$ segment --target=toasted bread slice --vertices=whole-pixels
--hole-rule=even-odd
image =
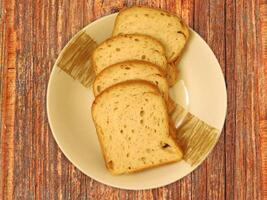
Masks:
[[[116,19],[113,31],[113,36],[121,34],[133,34],[137,33],[151,36],[161,42],[165,48],[167,58],[169,64],[177,60],[183,49],[189,37],[189,31],[188,27],[184,24],[182,20],[175,15],[169,13],[162,10],[153,8],[143,7],[134,6],[134,7],[127,8],[120,11]]]
[[[156,86],[146,81],[127,81],[115,85],[104,90],[101,94],[97,96],[92,106],[92,114],[105,160],[106,165],[109,171],[114,174],[119,174],[130,173],[161,165],[178,161],[182,159],[182,152],[170,134],[169,125],[169,120],[165,102]]]
[[[161,43],[154,39],[148,36],[136,34],[131,35],[121,35],[110,38],[105,41],[98,46],[95,50],[92,56],[93,65],[95,70],[96,74],[100,73],[102,70],[111,65],[121,62],[129,60],[141,60],[150,62],[157,65],[165,72],[167,65],[167,61],[165,56],[165,52],[164,48]]]

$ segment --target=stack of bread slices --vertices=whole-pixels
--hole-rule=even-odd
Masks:
[[[130,173],[165,164],[175,162],[181,160],[183,155],[181,150],[176,142],[172,124],[169,115],[174,110],[174,104],[169,95],[168,88],[175,83],[176,71],[175,64],[185,45],[189,36],[189,30],[178,17],[161,10],[144,7],[132,7],[121,10],[117,17],[115,23],[112,37],[106,40],[97,47],[94,52],[92,58],[93,65],[96,75],[93,85],[93,91],[96,98],[92,106],[92,114],[101,147],[104,157],[107,169],[114,174],[121,174]]]

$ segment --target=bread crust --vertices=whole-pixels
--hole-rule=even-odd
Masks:
[[[171,87],[176,84],[178,76],[178,69],[176,67],[175,63],[168,63],[167,70],[167,79],[169,87]]]
[[[166,165],[177,162],[178,161],[183,160],[181,159],[183,158],[171,161],[158,164],[154,164],[147,167],[140,168],[132,170],[129,172],[122,173],[125,174],[130,174],[138,172],[141,172],[147,169],[155,168],[158,167]],[[116,175],[120,175],[121,174],[115,173],[113,172],[112,174]]]

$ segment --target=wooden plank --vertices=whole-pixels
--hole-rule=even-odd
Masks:
[[[13,181],[14,175],[13,171],[14,167],[14,139],[13,135],[14,129],[14,115],[13,115],[15,107],[15,96],[13,95],[15,92],[15,83],[14,81],[17,73],[13,70],[7,70],[5,79],[4,83],[5,87],[3,93],[7,97],[3,101],[2,117],[1,132],[1,187],[1,193],[0,197],[2,196],[8,199],[12,199],[12,196],[14,188]]]
[[[261,64],[258,69],[259,73],[258,72],[259,78],[259,87],[260,103],[263,105],[264,101],[266,104],[267,94],[266,90],[267,86],[267,37],[267,2],[265,1],[261,1],[263,2],[259,5],[260,7],[260,13],[258,17],[261,18],[257,20],[257,21],[260,28],[258,32],[258,36],[260,39],[259,41],[261,49],[261,54],[259,54],[259,58],[257,59],[261,59]],[[262,106],[260,110],[260,120],[266,120],[267,118],[267,106],[263,106]]]
[[[4,69],[3,65],[4,53],[4,42],[5,24],[3,19],[4,11],[3,3],[4,2],[0,1],[0,122],[2,118],[2,111],[1,113],[2,105],[2,97],[3,85]],[[1,152],[0,150],[0,154],[1,156]]]
[[[1,29],[4,31],[1,35],[1,47],[2,47],[0,60],[1,68],[1,82],[2,92],[1,97],[5,97],[1,101],[1,122],[0,126],[1,134],[1,143],[0,148],[1,154],[0,161],[1,173],[0,180],[1,190],[0,199],[12,199],[13,189],[14,189],[13,180],[14,176],[13,172],[14,164],[14,138],[13,136],[14,128],[15,92],[15,85],[16,71],[14,70],[15,66],[16,58],[16,33],[14,29],[14,1],[10,1],[8,5],[5,1],[1,11],[1,17],[3,21],[1,21]]]
[[[261,55],[261,62],[262,64],[258,66],[258,88],[260,99],[259,98],[260,108],[260,140],[261,146],[262,168],[262,172],[263,194],[263,199],[267,199],[267,108],[266,104],[267,94],[267,44],[267,2],[263,0],[260,3],[260,22],[259,22],[261,27],[258,36],[261,40],[260,44],[262,54]],[[266,106],[261,106],[264,105]]]
[[[4,55],[5,51],[4,51],[5,29],[6,25],[4,22],[4,10],[3,3],[4,2],[0,1],[0,127],[1,127],[2,121],[2,103],[4,79],[4,73],[5,75],[4,67],[3,62],[4,64]],[[0,159],[1,161],[2,155],[2,150],[1,152],[2,142],[2,133],[0,130]],[[1,179],[2,175],[2,170],[0,170],[0,188],[2,188],[2,183]],[[2,163],[0,162],[0,169],[2,169]],[[0,129],[1,131],[1,128]]]
[[[225,197],[225,154],[224,156],[225,148],[225,130],[223,130],[221,134],[220,138],[217,144],[211,154],[207,160],[207,199],[213,200],[214,199],[224,199]],[[226,21],[225,14],[225,1],[209,1],[209,18],[208,23],[209,21],[208,28],[208,36],[207,41],[211,48],[215,54],[220,64],[223,73],[225,73],[225,51],[226,53],[225,46],[225,35],[226,37],[225,28],[225,19]]]
[[[266,199],[267,197],[267,152],[267,120],[264,120],[260,122],[261,140],[261,147],[262,165],[262,171],[263,193],[263,199]]]
[[[245,128],[249,134],[245,144],[246,146],[246,166],[247,170],[246,177],[247,185],[246,198],[253,199],[261,199],[262,194],[261,179],[261,167],[256,163],[261,163],[260,149],[259,124],[258,122],[260,118],[259,114],[260,112],[260,106],[255,102],[259,102],[259,94],[257,90],[258,80],[258,76],[257,72],[258,66],[261,64],[258,52],[260,51],[259,45],[260,47],[261,39],[257,35],[257,30],[259,26],[258,21],[259,1],[245,1],[245,5],[247,8],[248,22],[243,19],[246,24],[247,34],[247,63],[245,87],[245,94],[250,96],[249,98],[245,98],[247,101],[245,109],[247,116],[245,122]]]
[[[235,75],[236,83],[236,108],[235,153],[235,165],[234,188],[235,192],[234,197],[236,199],[260,199],[261,191],[259,168],[258,162],[261,162],[259,154],[259,140],[258,124],[254,122],[258,120],[258,114],[259,112],[258,107],[255,107],[255,103],[258,99],[258,95],[256,91],[256,83],[255,74],[257,65],[259,64],[257,58],[257,49],[255,33],[256,28],[255,19],[255,1],[238,1],[236,5],[236,35],[235,64],[236,71]],[[258,158],[257,162],[256,162],[256,158]]]
[[[227,98],[228,103],[227,108],[227,119],[225,123],[225,183],[226,181],[225,191],[227,191],[225,194],[225,199],[234,199],[234,191],[235,193],[234,187],[235,165],[235,146],[236,146],[235,142],[236,108],[236,87],[235,76],[236,72],[235,63],[236,36],[235,31],[236,22],[235,15],[235,0],[226,0],[225,32],[226,36],[225,51],[226,49],[225,56],[225,64],[226,66],[225,77],[227,85],[227,94],[228,100]]]

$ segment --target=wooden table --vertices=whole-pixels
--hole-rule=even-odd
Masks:
[[[185,199],[200,200],[235,199],[240,200],[244,199],[253,200],[267,198],[267,80],[267,0],[214,0],[140,1],[82,0],[78,1],[50,0],[45,1],[39,0],[34,1],[22,0],[0,0],[0,122],[1,134],[0,147],[0,199],[122,199]],[[51,69],[60,51],[72,36],[83,27],[96,19],[114,12],[125,6],[130,6],[136,4],[164,8],[180,16],[207,41],[219,60],[227,82],[228,100],[228,109],[226,123],[218,144],[206,161],[192,173],[184,178],[168,186],[156,189],[143,191],[129,191],[112,188],[99,183],[84,175],[67,160],[58,147],[53,138],[48,124],[46,110],[46,89]]]

